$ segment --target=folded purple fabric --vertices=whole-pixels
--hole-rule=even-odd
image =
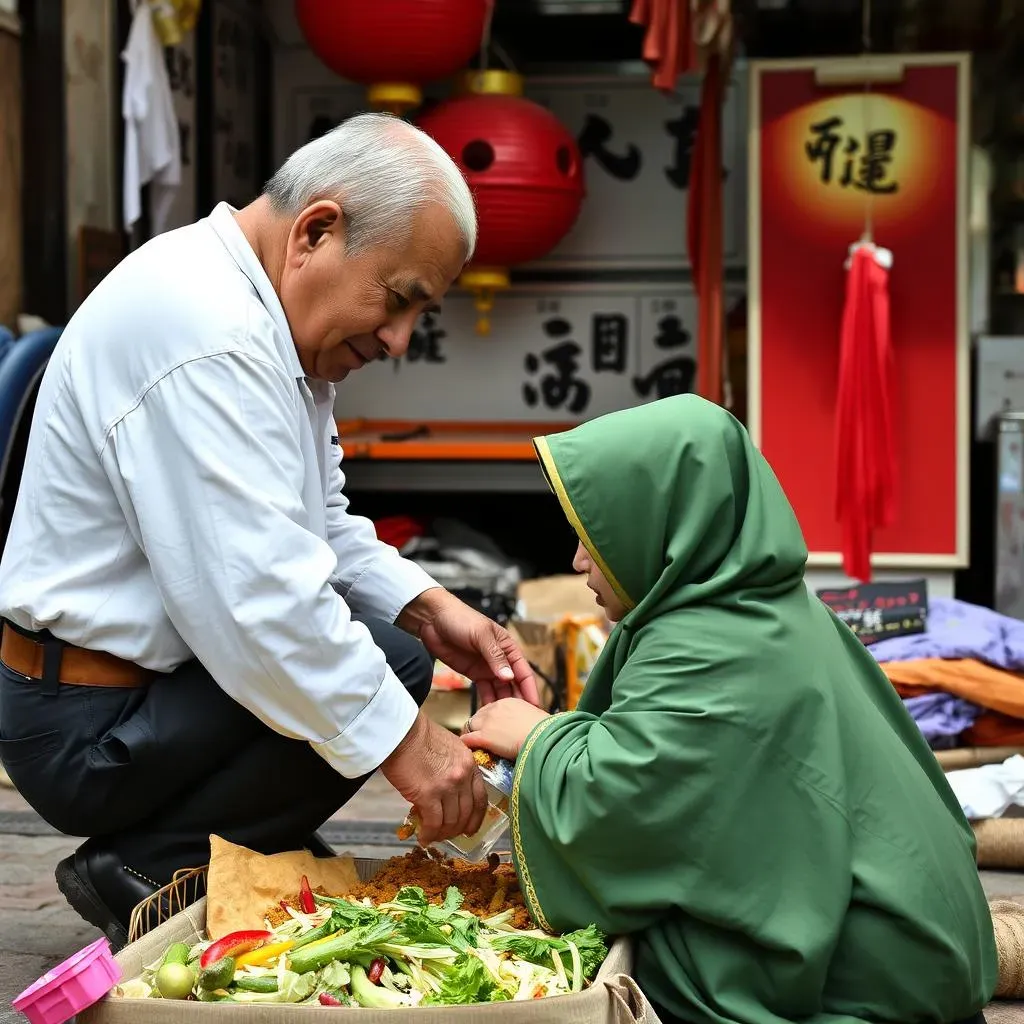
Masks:
[[[1009,671],[1024,671],[1024,622],[997,613],[989,609],[948,598],[934,598],[929,601],[927,629],[924,633],[878,641],[867,648],[879,663],[928,658],[955,659],[973,658]]]
[[[946,749],[956,746],[958,737],[967,729],[971,727],[984,709],[960,698],[942,692],[903,699],[905,704],[925,738],[933,749]]]

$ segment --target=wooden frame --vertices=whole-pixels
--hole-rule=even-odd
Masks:
[[[871,559],[874,568],[953,570],[969,565],[970,451],[970,377],[969,276],[967,226],[969,191],[969,168],[971,63],[969,54],[900,54],[878,58],[842,58],[754,61],[749,65],[748,136],[748,430],[755,444],[761,446],[762,411],[761,404],[761,214],[760,87],[764,71],[819,71],[827,64],[843,83],[887,79],[899,68],[927,66],[955,66],[958,70],[956,253],[957,291],[956,359],[956,550],[953,554],[877,553]],[[842,566],[842,554],[836,551],[812,551],[807,562],[810,567],[832,568]]]

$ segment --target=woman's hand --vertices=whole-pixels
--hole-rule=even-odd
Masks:
[[[462,741],[472,749],[483,749],[503,758],[514,760],[529,734],[538,723],[549,716],[546,712],[521,699],[505,698],[483,706],[467,721],[462,731]]]

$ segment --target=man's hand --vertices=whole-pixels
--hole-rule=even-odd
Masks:
[[[382,773],[401,795],[412,804],[421,824],[418,839],[423,845],[465,834],[472,835],[481,827],[487,806],[486,792],[471,751],[446,729],[434,723],[421,711],[408,734],[381,766]]]
[[[513,699],[502,699],[478,710],[463,728],[462,741],[472,749],[484,749],[499,757],[515,760],[530,733],[539,722],[548,717],[547,713],[521,700]]]
[[[398,617],[398,625],[420,638],[433,656],[475,683],[481,704],[509,697],[518,697],[540,707],[537,685],[527,659],[511,635],[494,621],[476,611],[442,588],[433,588],[426,591],[408,605]]]

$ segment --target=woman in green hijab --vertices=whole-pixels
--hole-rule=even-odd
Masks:
[[[602,417],[535,443],[548,479],[581,543],[574,562],[616,624],[575,711],[549,716],[514,698],[483,707],[467,725],[465,742],[517,760],[511,815],[514,859],[531,912],[541,927],[560,931],[593,924],[610,934],[635,936],[636,978],[664,1020],[746,1024],[873,1022],[943,1024],[976,1019],[995,988],[997,963],[990,915],[975,867],[973,835],[934,757],[888,680],[862,645],[804,586],[806,551],[797,520],[776,478],[739,423],[723,409],[686,395]]]

